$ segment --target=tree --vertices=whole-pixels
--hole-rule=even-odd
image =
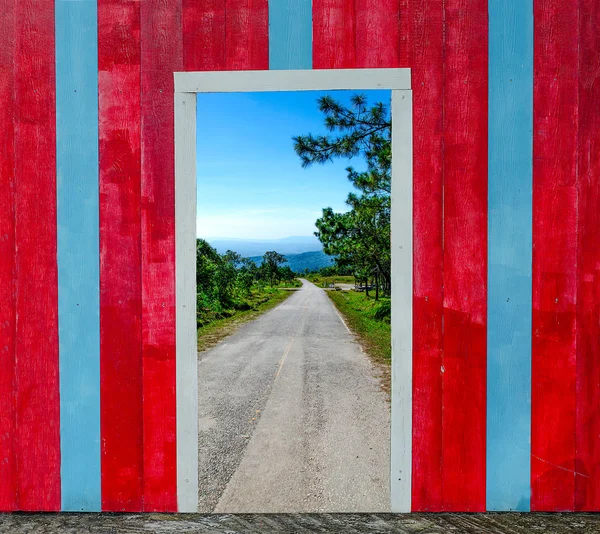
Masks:
[[[382,279],[384,292],[389,292],[391,285],[390,262],[391,160],[391,119],[387,106],[380,102],[368,108],[366,96],[354,94],[348,107],[342,105],[330,96],[319,98],[319,109],[325,116],[325,125],[332,134],[317,136],[310,134],[293,138],[295,150],[305,168],[315,163],[323,164],[338,158],[350,158],[361,157],[367,163],[367,170],[359,172],[352,167],[346,168],[348,178],[358,193],[350,193],[346,202],[350,210],[344,213],[334,213],[331,208],[324,208],[322,217],[315,222],[318,230],[315,234],[323,244],[326,253],[336,257],[336,264],[341,268],[351,268],[358,278],[368,283],[369,277],[375,276],[376,280]]]
[[[263,255],[263,260],[261,266],[264,268],[271,285],[272,287],[274,284],[274,280],[279,282],[280,278],[279,271],[279,266],[287,262],[284,256],[274,251],[268,251]]]

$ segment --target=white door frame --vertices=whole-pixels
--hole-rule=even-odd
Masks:
[[[177,473],[179,512],[196,512],[198,504],[198,387],[197,364],[196,292],[196,93],[390,89],[392,97],[392,194],[391,229],[392,314],[391,475],[391,508],[393,512],[409,512],[411,503],[412,439],[412,280],[413,275],[412,138],[412,98],[410,69],[334,69],[336,70],[175,72],[175,202],[176,254],[176,322]]]

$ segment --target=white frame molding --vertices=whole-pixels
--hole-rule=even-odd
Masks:
[[[197,366],[196,293],[196,97],[196,93],[389,89],[392,96],[392,196],[391,231],[392,273],[392,378],[391,425],[391,511],[396,512],[409,512],[411,507],[412,433],[412,303],[413,287],[412,115],[411,69],[334,69],[336,70],[175,72],[175,212],[176,234],[176,280],[177,464],[178,507],[180,512],[196,512],[198,504],[198,385]]]

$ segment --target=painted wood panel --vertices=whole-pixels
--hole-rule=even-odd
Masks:
[[[58,276],[58,306],[60,385],[61,485],[61,509],[72,511],[101,511],[100,453],[100,363],[99,288],[98,125],[98,60],[97,39],[89,37],[97,33],[97,5],[95,0],[78,1],[59,0],[55,3],[56,53],[57,252]]]
[[[600,346],[600,249],[600,151],[600,71],[598,59],[600,55],[600,0],[580,0],[579,5],[579,73],[578,96],[578,177],[577,308],[577,368],[576,461],[575,510],[600,511],[600,427]]]
[[[226,70],[240,70],[245,69],[264,70],[269,68],[269,13],[268,0],[227,0],[226,9]]]
[[[413,185],[414,209],[413,362],[413,482],[412,511],[442,511],[442,410],[443,298],[443,87],[443,59],[444,55],[443,0],[424,0],[410,3],[410,10],[404,11],[410,30],[407,36],[406,64],[412,67],[414,106],[414,156]]]
[[[488,198],[489,220],[488,245],[489,265],[488,274],[487,473],[487,509],[492,510],[511,510],[528,511],[530,506],[531,367],[532,243],[532,143],[533,87],[533,4],[531,0],[509,1],[489,0],[489,193]]]
[[[54,0],[25,0],[16,3],[15,106],[15,237],[16,345],[15,387],[17,408],[14,445],[17,459],[17,505],[19,510],[39,510],[56,511],[60,509],[60,425],[58,355],[56,233],[56,149]]]
[[[226,0],[182,0],[183,52],[184,68],[187,71],[226,70]]]
[[[102,468],[102,509],[106,511],[141,511],[143,496],[142,366],[141,313],[141,232],[140,205],[141,201],[140,176],[141,172],[140,137],[140,3],[136,1],[100,0],[98,6],[99,48],[99,88],[100,272],[101,410]]]
[[[14,136],[15,74],[14,70],[16,21],[15,16],[15,3],[11,0],[0,0],[0,7],[0,83],[0,172],[0,250],[0,430],[0,511],[11,511],[17,508],[16,480],[17,472],[14,446],[15,428],[15,329],[16,324],[15,303],[15,212],[14,208],[15,178]]]
[[[177,317],[176,330],[177,352],[177,486],[178,508],[179,512],[196,512],[198,507],[198,389],[197,327],[195,313],[189,313],[190,308],[195,311],[196,307],[195,289],[196,284],[196,160],[190,155],[195,153],[196,137],[196,95],[188,93],[175,93],[175,134],[176,138],[175,151],[176,181],[175,185],[176,221],[176,295]]]
[[[540,511],[574,510],[575,485],[576,349],[577,235],[578,26],[578,12],[570,1],[534,0],[534,88],[533,159],[532,354],[531,465],[531,510]]]
[[[412,91],[391,90],[392,116],[396,118],[392,128],[392,156],[395,162],[392,169],[391,214],[391,235],[392,299],[395,303],[392,310],[392,331],[391,336],[392,356],[391,369],[392,379],[391,402],[391,511],[397,513],[411,512],[412,476],[412,400],[413,394],[412,381],[413,359],[412,330],[413,317],[412,310],[413,288],[413,199],[412,195],[413,165]]]
[[[312,68],[312,0],[269,0],[269,69],[276,70],[308,69]]]
[[[443,508],[447,510],[484,511],[485,507],[486,386],[487,212],[487,128],[488,12],[486,2],[473,3],[466,0],[446,0],[444,4],[445,18],[443,120],[444,135],[443,266],[444,292],[442,380],[442,494]]]
[[[175,286],[175,198],[174,155],[173,72],[183,69],[182,39],[173,38],[181,28],[181,0],[149,0],[141,4],[141,204],[141,261],[143,404],[143,511],[177,511],[176,407]]]
[[[355,0],[355,10],[356,68],[387,68],[400,66],[400,37],[399,33],[400,27],[400,0]]]
[[[313,0],[313,69],[354,68],[356,63],[355,1],[353,0]]]

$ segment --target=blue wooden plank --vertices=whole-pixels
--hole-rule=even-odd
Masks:
[[[61,431],[61,481],[62,509],[69,511],[99,511],[101,506],[100,447],[99,235],[98,116],[97,4],[95,0],[55,0],[56,43],[56,112],[57,134],[57,240]]]
[[[269,0],[269,69],[274,70],[312,69],[312,0]]]
[[[489,167],[488,288],[487,453],[487,510],[528,510],[530,506],[531,378],[532,248],[532,145],[533,99],[533,0],[489,0]]]

